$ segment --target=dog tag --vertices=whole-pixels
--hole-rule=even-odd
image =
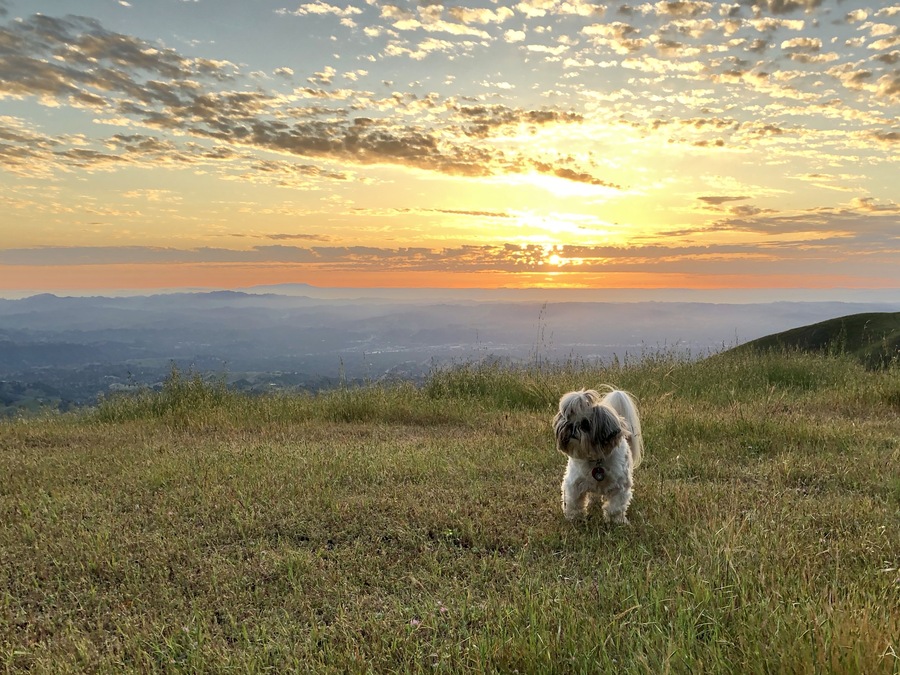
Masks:
[[[601,466],[597,466],[592,469],[591,474],[596,481],[600,482],[604,479],[605,475],[605,469]]]

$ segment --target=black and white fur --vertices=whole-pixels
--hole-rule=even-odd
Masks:
[[[582,390],[565,393],[559,401],[559,410],[554,419],[557,449],[569,458],[561,487],[563,512],[567,519],[574,520],[584,516],[592,501],[596,499],[602,501],[605,519],[615,523],[627,523],[626,513],[632,499],[633,471],[641,462],[643,451],[640,420],[635,402],[628,392],[612,389],[602,397],[596,390]]]

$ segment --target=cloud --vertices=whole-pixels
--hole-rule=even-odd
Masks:
[[[455,6],[449,8],[448,13],[450,17],[459,22],[465,24],[489,24],[494,23],[501,24],[508,20],[514,16],[514,11],[506,7],[500,7],[496,11],[485,8],[468,8]]]
[[[747,23],[758,31],[767,33],[774,32],[782,28],[787,30],[800,31],[804,29],[806,23],[802,20],[793,20],[770,17],[757,17],[747,21]]]
[[[479,218],[512,218],[516,217],[515,215],[507,212],[497,211],[483,211],[463,210],[441,209],[428,210],[429,211],[452,215],[461,215]]]
[[[849,207],[856,210],[873,213],[900,214],[900,204],[892,201],[885,204],[879,204],[875,198],[868,197],[862,198],[855,198],[850,201]]]
[[[867,45],[868,49],[876,51],[882,51],[892,49],[898,45],[900,45],[900,35],[894,35],[874,41]]]
[[[711,9],[713,5],[709,2],[684,1],[680,2],[658,2],[652,7],[657,14],[671,16],[692,18],[698,15],[708,13]]]
[[[900,73],[896,70],[877,76],[875,71],[861,64],[843,63],[827,69],[826,73],[836,79],[847,89],[868,92],[879,98],[891,100],[900,100]]]
[[[892,146],[900,141],[900,131],[874,130],[861,132],[861,136],[874,141],[879,144],[886,146]]]
[[[602,24],[591,24],[581,29],[581,33],[589,38],[590,43],[597,47],[606,48],[616,54],[629,54],[639,51],[648,45],[649,41],[636,37],[641,32],[637,27],[621,22],[613,22]]]
[[[158,189],[136,189],[123,192],[122,196],[129,199],[145,200],[149,202],[178,202],[183,200],[182,196],[170,190]]]
[[[598,4],[589,0],[571,0],[561,2],[555,9],[556,13],[563,16],[570,15],[598,18],[604,16],[607,10],[606,4]]]
[[[83,148],[84,138],[63,136],[53,137],[40,135],[20,120],[0,117],[0,167],[20,175],[45,178],[78,169],[87,174],[110,171],[126,167],[206,167],[219,172],[223,178],[251,183],[266,183],[278,186],[310,189],[323,182],[351,180],[350,172],[326,169],[312,164],[277,160],[261,160],[228,144],[205,145],[189,142],[179,144],[172,140],[140,133],[118,134],[96,139],[97,148]],[[136,190],[126,194],[134,198],[143,192]]]
[[[536,18],[543,17],[554,10],[559,4],[558,0],[523,0],[516,5],[516,10],[530,18]]]
[[[632,25],[621,22],[602,23],[591,24],[582,28],[581,32],[590,37],[600,37],[610,39],[620,40],[629,36],[638,34],[640,30]]]
[[[564,45],[551,46],[535,44],[530,44],[525,47],[529,52],[544,53],[549,55],[552,57],[558,57],[567,51],[568,47]]]
[[[696,198],[699,200],[709,205],[718,206],[728,202],[742,201],[750,198],[747,196],[703,196]]]
[[[299,108],[281,94],[241,87],[237,67],[228,62],[184,57],[173,50],[107,30],[94,20],[75,17],[57,18],[38,15],[2,28],[0,44],[12,45],[0,59],[0,96],[31,97],[89,105],[105,116],[160,133],[236,149],[255,149],[360,165],[390,164],[449,175],[476,177],[533,170],[531,159],[469,142],[514,125],[580,124],[579,115],[550,110],[488,109],[483,117],[462,111],[463,136],[453,138],[459,120],[435,118],[431,125],[402,123],[404,109],[415,114],[438,105],[434,98],[407,97],[385,101],[385,118],[365,124],[344,117],[344,113],[328,108]],[[23,143],[6,151],[2,161],[22,172],[35,155],[41,156],[44,168],[54,165],[100,169],[137,161],[136,146],[116,143],[106,148],[67,148],[50,151],[47,143],[66,143],[47,140],[42,144]],[[327,65],[308,78],[320,88],[300,88],[293,95],[331,100],[357,99],[369,105],[379,105],[369,93],[329,88],[338,71]],[[157,148],[143,147],[144,158],[155,152],[155,159],[190,163],[199,159],[200,151],[185,152],[183,144],[162,140]],[[567,167],[556,175],[579,182],[585,181],[585,171]],[[381,12],[393,17],[405,17],[410,13],[386,5]],[[441,41],[425,41],[418,46],[425,51],[447,47]],[[265,172],[268,165],[258,162],[254,170]]]
[[[801,175],[792,176],[820,188],[842,192],[849,192],[855,189],[849,184],[858,184],[862,177],[857,175],[852,175],[816,173],[809,173]]]
[[[398,215],[421,214],[427,215],[436,214],[454,216],[462,216],[479,220],[488,219],[514,219],[519,217],[518,213],[506,211],[473,210],[459,209],[433,208],[403,208],[399,207],[376,209],[370,208],[354,207],[351,212],[358,215],[381,217],[392,217]]]
[[[799,240],[819,243],[830,242],[846,251],[854,251],[875,245],[875,249],[887,256],[900,255],[900,241],[896,226],[898,209],[896,203],[880,204],[870,198],[856,198],[844,205],[833,207],[821,207],[794,212],[774,212],[770,210],[750,217],[737,216],[727,217],[715,222],[708,231],[728,231],[750,233],[768,238],[781,237],[786,242]]]
[[[362,14],[362,10],[350,4],[342,7],[331,5],[321,0],[315,2],[302,4],[294,12],[288,12],[286,9],[276,10],[276,14],[291,14],[296,16],[317,15],[322,15],[331,14],[340,17],[349,17],[355,15]]]
[[[707,18],[703,20],[687,19],[680,19],[670,22],[661,28],[660,33],[673,32],[695,39],[703,38],[706,34],[718,29],[719,25],[716,21]]]
[[[244,232],[240,233],[232,233],[230,236],[237,238],[260,238],[269,239],[277,241],[292,241],[290,240],[303,241],[326,242],[333,240],[329,235],[301,233],[281,233],[263,234],[257,235]]]
[[[766,12],[777,15],[786,14],[802,11],[810,11],[822,5],[823,0],[742,0],[746,4],[752,4],[754,11],[761,12]]]
[[[550,164],[534,160],[533,165],[538,172],[573,182],[619,190],[623,189],[620,185],[601,179],[587,172],[582,172],[563,167],[554,166]]]
[[[224,81],[233,77],[235,66],[225,61],[182,57],[173,50],[158,47],[131,37],[107,31],[96,21],[80,17],[55,18],[35,15],[29,18],[0,28],[0,97],[34,97],[90,101],[94,106],[113,105],[107,92],[118,92],[137,102],[159,102],[174,105],[193,95],[197,79]]]
[[[788,51],[817,52],[821,51],[822,45],[821,40],[817,38],[799,37],[794,37],[781,43],[781,49]]]
[[[487,138],[499,129],[519,126],[520,125],[537,126],[553,124],[570,124],[583,122],[583,118],[580,114],[550,110],[523,110],[499,105],[460,106],[457,110],[465,135],[477,138]]]
[[[457,43],[432,37],[429,37],[415,44],[415,48],[405,47],[396,42],[390,44],[387,49],[386,53],[393,56],[406,55],[415,60],[420,61],[434,53],[440,53],[451,54],[460,47]]]
[[[336,69],[330,66],[326,66],[322,71],[314,73],[313,75],[307,78],[307,81],[313,84],[326,86],[331,84],[336,73]]]
[[[282,187],[311,190],[319,186],[324,182],[339,181],[348,181],[352,176],[346,172],[327,170],[315,165],[307,164],[286,161],[249,159],[242,163],[240,169],[234,169],[224,178],[247,183],[264,183]]]
[[[895,72],[880,76],[876,82],[874,93],[876,96],[894,101],[900,100],[900,72]]]
[[[894,225],[900,206],[894,203],[878,204],[865,198],[853,201],[844,208],[817,209],[791,214],[775,214],[759,209],[738,207],[738,212],[718,222],[715,227],[670,233],[659,241],[625,246],[513,243],[471,244],[439,248],[423,247],[319,246],[261,245],[242,250],[210,247],[179,249],[168,247],[49,247],[0,250],[0,265],[17,266],[76,265],[191,265],[268,265],[276,263],[307,269],[354,272],[409,271],[478,272],[490,271],[515,273],[553,270],[557,272],[688,272],[694,274],[733,274],[740,270],[757,274],[782,272],[787,265],[797,274],[819,274],[822,264],[841,265],[844,274],[858,266],[858,273],[896,278],[895,260],[900,248]],[[714,230],[754,231],[767,237],[758,243],[702,243],[697,239]],[[263,235],[276,240],[314,240],[318,236],[301,234]],[[848,256],[857,262],[847,263]]]
[[[475,27],[471,24],[500,23],[509,18],[508,10],[501,9],[496,12],[489,10],[468,10],[460,7],[449,13],[452,21],[448,21],[443,18],[443,5],[419,6],[415,12],[390,4],[381,6],[381,17],[389,21],[394,29],[400,31],[415,31],[440,32],[458,36],[469,36],[487,40],[491,36],[482,29]]]
[[[171,141],[140,134],[116,134],[103,140],[93,148],[85,147],[85,138],[78,136],[52,136],[44,135],[30,128],[22,120],[6,117],[0,120],[0,144],[0,167],[24,176],[48,177],[56,173],[79,169],[88,172],[113,170],[125,166],[147,166],[199,164],[212,159],[231,159],[235,153],[221,149],[209,151],[196,148],[181,148]]]

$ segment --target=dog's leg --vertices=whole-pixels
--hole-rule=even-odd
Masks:
[[[632,489],[629,487],[624,489],[618,490],[607,496],[607,499],[604,505],[604,517],[610,522],[618,524],[627,524],[628,520],[626,516],[626,512],[632,499]]]
[[[564,479],[561,487],[562,497],[562,507],[565,518],[569,520],[575,520],[584,517],[586,504],[587,491],[577,485],[577,482],[570,482]]]

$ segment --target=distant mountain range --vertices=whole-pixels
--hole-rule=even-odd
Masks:
[[[779,349],[848,354],[856,358],[868,367],[884,367],[893,361],[900,361],[900,312],[862,313],[836,318],[758,338],[735,348],[736,350],[753,351]]]

